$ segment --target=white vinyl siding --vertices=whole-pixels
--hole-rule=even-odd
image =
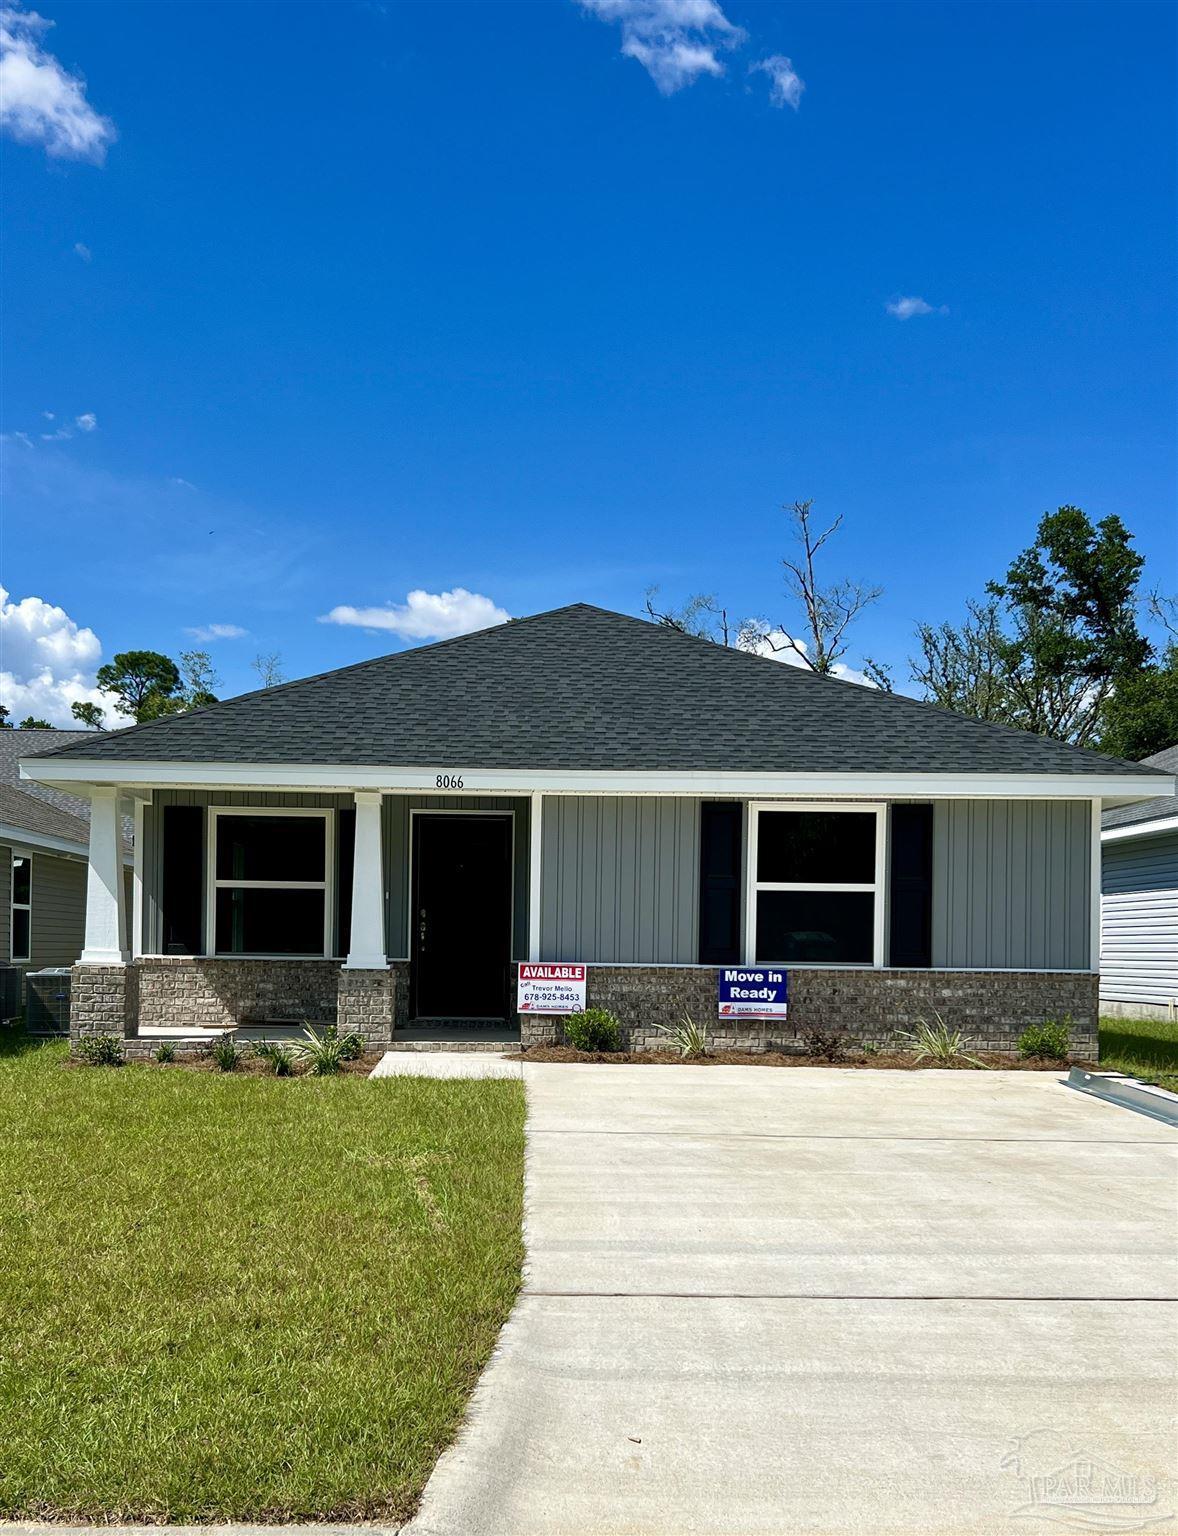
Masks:
[[[1178,831],[1108,842],[1103,845],[1101,975],[1101,1001],[1166,1005],[1178,1000]]]

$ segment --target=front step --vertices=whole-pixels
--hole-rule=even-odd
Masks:
[[[410,1024],[407,1028],[394,1031],[389,1049],[396,1051],[482,1051],[500,1054],[520,1048],[520,1033],[500,1023],[491,1024],[481,1022],[471,1025]]]
[[[501,1054],[520,1050],[520,1038],[516,1036],[503,1039],[482,1039],[478,1040],[464,1039],[407,1039],[403,1036],[394,1035],[392,1042],[386,1049],[396,1052],[455,1052]]]

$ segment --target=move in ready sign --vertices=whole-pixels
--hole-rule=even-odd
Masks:
[[[718,1013],[721,1018],[785,1018],[788,1010],[788,973],[783,970],[768,968],[725,968],[720,971],[719,980]]]
[[[521,963],[518,967],[518,1011],[545,1014],[566,1014],[584,1011],[586,1006],[587,966],[583,964],[555,963]]]

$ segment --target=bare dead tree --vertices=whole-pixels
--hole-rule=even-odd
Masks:
[[[263,688],[269,688],[282,683],[286,680],[282,667],[282,660],[279,652],[256,655],[252,665],[260,680]]]
[[[794,522],[794,533],[802,550],[796,559],[783,558],[787,589],[803,608],[809,640],[794,638],[784,625],[774,631],[763,625],[757,638],[761,645],[775,652],[789,649],[807,666],[821,675],[829,675],[848,649],[847,630],[861,611],[879,598],[883,588],[845,579],[824,585],[816,572],[816,557],[842,525],[842,513],[821,533],[815,533],[811,517],[813,502],[813,498],[795,502],[788,510]],[[882,676],[882,668],[873,669]]]
[[[718,605],[715,596],[710,594],[697,594],[689,598],[681,608],[661,610],[654,605],[659,588],[651,586],[645,594],[645,611],[652,622],[698,638],[704,638],[725,646],[732,646],[739,643],[740,626],[734,627],[731,623],[726,609]]]
[[[805,617],[803,637],[793,636],[794,625],[774,625],[763,619],[747,618],[736,622],[712,594],[694,594],[680,609],[662,609],[656,605],[657,588],[647,589],[645,611],[652,622],[722,645],[763,654],[792,653],[800,664],[822,675],[831,675],[849,647],[847,632],[859,613],[882,594],[882,588],[846,579],[823,585],[816,568],[818,554],[843,524],[841,515],[819,534],[815,532],[811,517],[813,498],[784,508],[792,519],[800,550],[796,559],[783,558],[787,589],[800,604]],[[893,692],[892,677],[884,666],[868,658],[863,667],[872,685],[884,691]]]

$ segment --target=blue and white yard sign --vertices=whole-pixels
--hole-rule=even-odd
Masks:
[[[780,968],[722,968],[719,977],[718,1013],[721,1018],[760,1018],[764,1019],[785,1018],[788,1010],[788,973]]]

